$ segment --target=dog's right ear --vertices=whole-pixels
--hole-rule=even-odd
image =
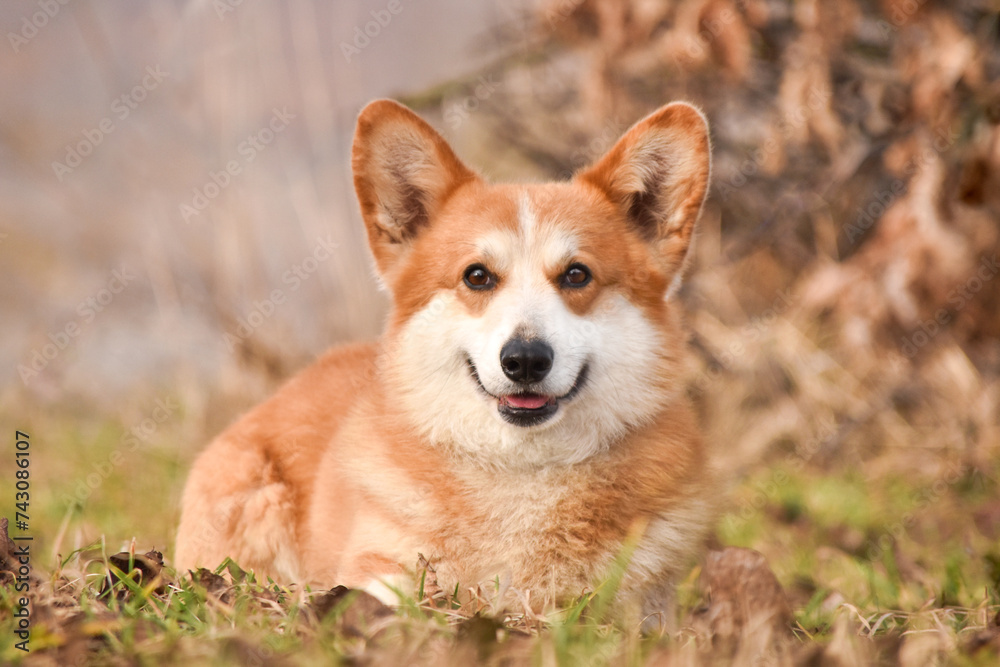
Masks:
[[[352,165],[356,192],[379,273],[384,277],[409,247],[411,241],[433,218],[443,203],[460,184],[479,178],[459,160],[443,138],[429,125],[409,109],[391,100],[377,100],[367,105],[359,115],[352,150]]]

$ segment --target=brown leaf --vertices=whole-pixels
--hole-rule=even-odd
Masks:
[[[120,581],[127,577],[143,588],[151,588],[154,593],[161,594],[165,592],[165,586],[166,582],[162,572],[163,564],[162,553],[152,550],[144,554],[132,554],[126,551],[120,552],[109,557],[108,564],[122,573],[120,574],[113,569],[109,568],[109,576],[105,578],[99,597],[103,598],[108,594],[114,582]],[[128,589],[122,586],[115,595],[121,600],[127,598],[129,593]]]
[[[694,624],[703,635],[711,637],[714,648],[738,662],[764,657],[775,664],[783,664],[790,660],[789,649],[791,613],[785,592],[769,567],[763,555],[751,549],[728,547],[723,550],[709,552],[701,578],[701,583],[708,599],[707,607],[697,611]]]
[[[381,622],[394,614],[393,609],[363,590],[348,588],[344,586],[338,586],[310,600],[308,607],[320,621],[334,612],[340,612],[336,622],[338,626],[345,635],[356,637],[372,636],[386,624]]]
[[[191,578],[194,583],[206,589],[207,593],[221,602],[227,605],[231,603],[233,599],[233,588],[225,578],[205,568],[199,568],[197,571],[191,572]]]

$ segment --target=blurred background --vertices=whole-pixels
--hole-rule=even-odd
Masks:
[[[522,0],[518,2],[441,0],[269,3],[233,0],[71,2],[14,0],[0,6],[0,262],[1,267],[0,419],[8,431],[30,431],[33,441],[37,528],[43,548],[60,553],[102,537],[170,550],[185,470],[209,438],[332,344],[377,336],[388,304],[376,287],[351,184],[348,153],[356,114],[369,99],[391,96],[412,106],[440,130],[464,160],[495,180],[561,179],[603,154],[631,123],[667,101],[683,98],[702,106],[711,122],[714,147],[713,185],[698,239],[697,260],[683,291],[692,338],[688,388],[734,494],[718,540],[755,546],[770,554],[784,583],[802,588],[803,600],[839,586],[836,567],[827,577],[820,566],[843,556],[864,560],[876,575],[941,587],[930,572],[958,570],[957,597],[1000,580],[1000,381],[1000,5],[994,0]],[[812,582],[775,554],[808,533],[822,549]],[[897,597],[898,606],[921,604],[919,584],[910,600]],[[5,454],[0,476],[13,474]]]

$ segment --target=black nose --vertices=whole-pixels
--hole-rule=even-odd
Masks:
[[[500,355],[501,366],[506,376],[513,381],[526,384],[540,381],[545,378],[552,366],[554,351],[547,343],[539,340],[527,340],[519,338],[515,338],[508,341],[501,350]]]

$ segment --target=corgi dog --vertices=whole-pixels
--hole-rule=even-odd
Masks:
[[[369,104],[359,115],[352,153],[354,183],[378,276],[392,300],[386,329],[379,342],[336,347],[221,434],[197,459],[184,491],[175,562],[179,569],[218,565],[226,558],[273,580],[365,588],[384,598],[394,589],[412,593],[417,558],[426,559],[444,590],[503,584],[540,609],[577,597],[606,576],[625,549],[630,553],[616,598],[632,600],[647,614],[665,610],[674,581],[705,543],[720,491],[681,379],[686,343],[677,294],[709,183],[710,145],[706,118],[688,103],[669,103],[634,125],[604,156],[566,182],[543,184],[490,184],[465,165],[431,126],[401,104],[382,99]]]

